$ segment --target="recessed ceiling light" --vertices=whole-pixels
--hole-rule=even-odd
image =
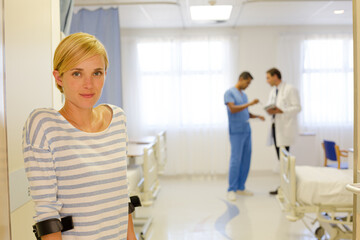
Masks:
[[[216,5],[212,6],[192,6],[190,7],[191,19],[195,21],[219,20],[229,20],[231,13],[232,9],[232,5]]]
[[[344,10],[334,10],[334,14],[343,14],[344,12]]]

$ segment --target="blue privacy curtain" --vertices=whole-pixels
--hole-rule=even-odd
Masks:
[[[69,35],[71,23],[73,12],[74,5],[74,1],[72,0],[60,0],[60,18],[61,30],[67,37],[68,33]]]
[[[102,95],[97,104],[106,103],[113,104],[122,107],[122,93],[121,70],[120,41],[120,31],[118,11],[118,8],[102,9],[102,8],[94,11],[90,11],[86,9],[82,9],[77,13],[73,15],[71,23],[71,33],[82,32],[88,33],[93,35],[101,41],[107,50],[109,61],[109,66]]]

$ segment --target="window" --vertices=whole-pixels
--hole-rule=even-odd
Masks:
[[[305,125],[346,125],[353,125],[353,43],[352,39],[346,39],[336,38],[334,39],[317,39],[305,40],[303,43],[303,52],[304,59],[302,73],[302,86],[303,116],[303,121]]]
[[[137,44],[138,55],[140,71],[140,86],[142,95],[141,108],[144,125],[162,125],[195,126],[199,125],[206,126],[217,124],[226,124],[226,114],[224,114],[223,94],[229,86],[229,76],[227,62],[227,53],[229,48],[224,40],[199,40],[163,41],[159,42],[153,41],[141,42]]]

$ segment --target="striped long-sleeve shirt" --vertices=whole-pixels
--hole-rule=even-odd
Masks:
[[[59,218],[70,215],[73,217],[75,229],[62,233],[63,240],[93,240],[103,240],[108,239],[125,240],[127,236],[128,204],[128,195],[126,173],[126,151],[127,143],[126,118],[122,109],[112,105],[108,105],[113,110],[113,118],[108,128],[102,132],[90,133],[81,131],[73,126],[59,113],[53,109],[37,109],[32,112],[24,126],[23,139],[23,150],[25,167],[31,190],[31,194],[35,204],[36,215],[33,219],[38,222],[53,218]]]

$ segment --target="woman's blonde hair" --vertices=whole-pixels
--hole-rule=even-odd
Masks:
[[[68,36],[61,41],[55,51],[53,62],[54,70],[58,71],[61,76],[67,71],[73,68],[85,60],[92,57],[96,55],[101,55],[104,59],[106,72],[108,65],[108,59],[106,50],[102,43],[94,36],[86,33],[78,32],[80,33],[75,33]],[[62,93],[63,91],[61,86],[57,85],[57,87]]]

